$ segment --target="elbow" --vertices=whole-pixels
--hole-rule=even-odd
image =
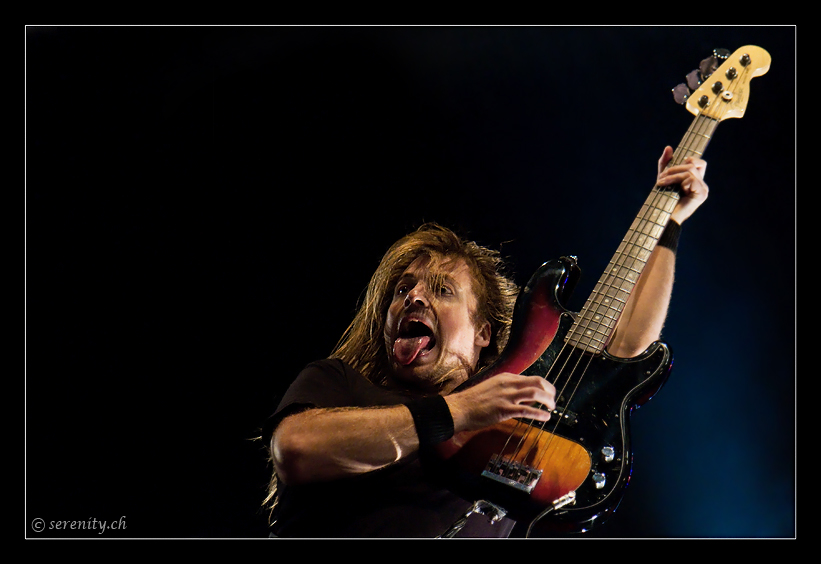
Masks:
[[[270,446],[272,459],[278,480],[287,485],[298,485],[309,481],[306,469],[310,467],[307,458],[307,452],[297,432],[287,428],[282,429],[284,421],[273,434]]]
[[[622,335],[623,338],[617,338],[613,340],[608,348],[608,352],[613,356],[621,358],[634,358],[640,355],[648,349],[653,343],[659,339],[659,334],[650,334],[649,332],[641,335],[632,334],[628,336]]]
[[[624,343],[619,346],[611,348],[608,352],[613,356],[626,359],[635,358],[645,351],[647,347],[643,347],[636,345],[624,344]]]

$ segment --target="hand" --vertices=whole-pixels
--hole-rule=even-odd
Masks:
[[[512,418],[519,417],[542,421],[547,421],[550,417],[550,412],[539,408],[538,403],[551,410],[555,409],[555,387],[544,378],[539,376],[525,376],[508,373],[503,373],[494,376],[464,391],[452,394],[445,397],[451,411],[456,432],[482,429]]]
[[[681,198],[673,212],[671,218],[681,224],[708,198],[709,189],[704,180],[707,165],[706,161],[693,157],[689,157],[681,164],[666,168],[673,155],[673,149],[667,146],[658,162],[658,185],[666,185],[681,184]]]

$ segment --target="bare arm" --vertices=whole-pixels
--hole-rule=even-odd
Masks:
[[[410,411],[403,405],[375,408],[311,409],[285,418],[276,429],[271,442],[271,450],[277,475],[285,484],[302,484],[360,474],[388,466],[419,449],[419,441]],[[555,408],[555,388],[542,377],[501,374],[464,391],[445,397],[453,419],[455,432],[480,429],[514,417],[528,417],[543,421],[549,419],[549,413],[530,406],[534,402],[543,404],[551,409]]]
[[[641,353],[654,341],[659,339],[669,306],[673,285],[675,265],[675,254],[671,249],[657,246],[652,253],[643,273],[626,305],[615,334],[608,348],[612,354],[622,357],[633,357]],[[666,168],[673,154],[672,148],[666,147],[658,163],[658,184],[681,184],[681,192],[682,196],[670,217],[680,225],[706,200],[709,190],[703,179],[706,168],[706,161],[690,158],[681,165]]]
[[[650,344],[659,339],[670,302],[674,277],[675,255],[671,249],[658,246],[652,253],[643,273],[632,293],[621,316],[617,330],[608,346],[608,351],[615,356],[626,358],[632,358],[644,351]]]
[[[278,476],[284,483],[302,483],[328,480],[343,476],[367,472],[392,464],[418,448],[418,441],[410,412],[402,405],[375,408],[311,409],[285,418],[276,429],[271,444],[273,458]]]

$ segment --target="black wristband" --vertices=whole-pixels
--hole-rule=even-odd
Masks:
[[[657,245],[670,249],[675,253],[677,249],[681,231],[681,225],[675,221],[670,219],[665,229],[658,240]]]
[[[411,412],[421,447],[431,446],[449,439],[454,435],[454,425],[451,413],[444,397],[440,395],[435,395],[411,401],[405,405]]]

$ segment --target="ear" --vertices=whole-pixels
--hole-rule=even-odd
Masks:
[[[483,321],[479,326],[475,339],[474,344],[482,348],[489,346],[491,335],[491,324],[487,321]]]

